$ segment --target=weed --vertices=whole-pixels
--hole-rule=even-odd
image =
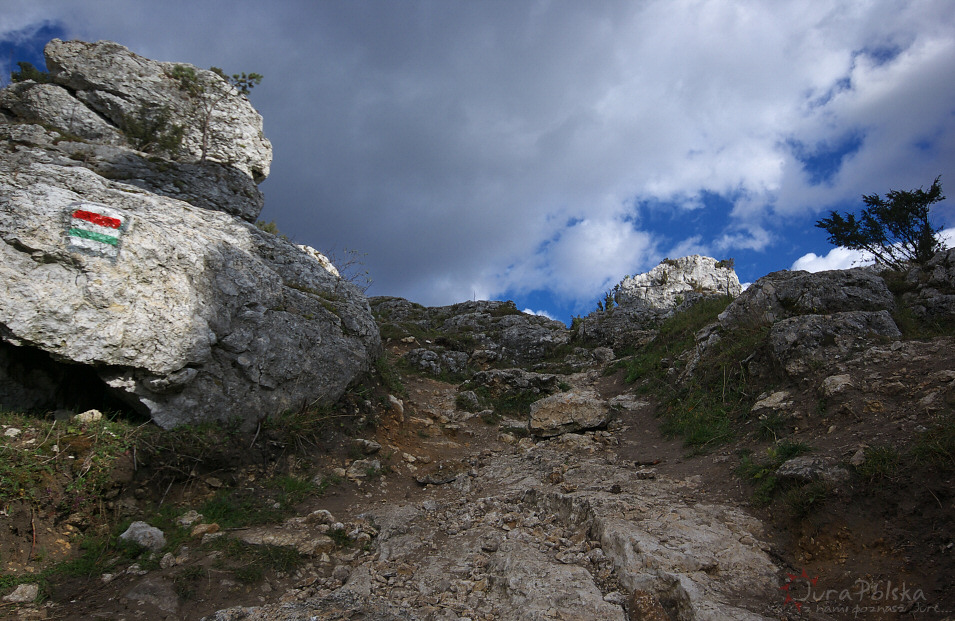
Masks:
[[[173,579],[174,589],[176,593],[181,599],[186,600],[192,599],[196,593],[196,587],[198,582],[209,577],[209,572],[205,568],[198,566],[190,566],[177,573]]]
[[[87,423],[43,419],[16,413],[0,412],[0,422],[6,426],[23,430],[18,437],[0,437],[0,504],[18,500],[35,505],[51,501],[59,505],[60,509],[71,512],[92,511],[98,508],[98,500],[113,483],[110,477],[115,463],[132,448],[141,429],[124,422],[111,420],[109,416]]]
[[[758,441],[777,441],[780,433],[783,429],[785,425],[785,420],[778,412],[774,411],[769,414],[763,416],[758,419],[755,435]]]
[[[285,515],[281,503],[262,496],[253,491],[239,488],[240,489],[222,490],[200,507],[199,512],[203,514],[207,522],[216,522],[223,528],[235,528],[262,524],[280,521]]]
[[[238,581],[248,584],[259,582],[264,576],[266,571],[271,571],[289,573],[299,567],[303,562],[303,557],[295,548],[265,544],[261,545],[250,544],[230,537],[220,537],[202,545],[205,550],[216,550],[222,552],[224,563],[220,566],[228,568],[231,563],[231,572]]]
[[[290,475],[280,475],[268,482],[269,486],[279,490],[280,494],[279,503],[284,507],[290,506],[301,502],[310,496],[315,495],[318,491],[318,487],[310,480],[297,477]]]
[[[346,530],[341,528],[329,530],[327,534],[338,547],[349,547],[353,544]]]
[[[744,453],[741,457],[741,461],[736,470],[736,474],[753,485],[753,501],[760,505],[770,505],[780,490],[780,483],[775,474],[778,468],[786,461],[794,457],[810,452],[812,447],[802,442],[787,440],[783,440],[768,448],[766,459],[758,462],[750,453]]]
[[[691,397],[671,403],[665,411],[661,432],[669,436],[683,437],[685,445],[701,449],[711,444],[727,440],[732,437],[731,420],[726,408],[713,403],[702,393],[698,393]]]
[[[856,468],[856,472],[861,476],[871,482],[880,480],[893,478],[898,472],[901,462],[901,456],[898,450],[888,445],[868,447],[864,448],[864,461]]]
[[[939,471],[955,471],[955,416],[949,415],[948,418],[933,428],[923,433],[913,446],[911,450],[914,461],[921,466]]]
[[[784,502],[788,508],[792,517],[796,519],[803,519],[817,509],[831,495],[831,488],[820,480],[791,488],[784,493]]]
[[[375,370],[379,379],[386,390],[398,396],[407,396],[407,391],[401,380],[401,376],[389,361],[388,356],[384,354],[375,360]]]

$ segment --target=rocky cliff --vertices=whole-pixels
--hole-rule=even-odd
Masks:
[[[262,119],[243,95],[217,74],[185,65],[146,60],[115,44],[52,41],[46,48],[50,83],[17,82],[0,93],[0,141],[0,240],[0,334],[2,338],[0,404],[15,409],[73,407],[105,392],[147,414],[163,427],[207,420],[237,420],[247,428],[267,416],[305,403],[335,401],[354,377],[368,368],[380,351],[379,334],[363,295],[309,252],[252,225],[263,205],[257,185],[269,172],[272,148],[262,134]],[[160,112],[162,123],[151,125],[156,136],[177,128],[178,143],[156,150],[136,128]],[[62,377],[85,373],[87,389],[63,388]],[[186,91],[176,72],[194,80]]]

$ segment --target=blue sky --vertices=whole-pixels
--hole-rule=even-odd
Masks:
[[[955,5],[951,0],[795,1],[775,0],[483,1],[280,1],[6,0],[0,22],[0,64],[5,77],[16,60],[39,62],[38,51],[49,38],[110,39],[150,58],[261,73],[266,77],[251,95],[276,150],[262,215],[296,240],[341,257],[347,248],[359,253],[374,282],[369,295],[398,295],[430,306],[478,298],[505,299],[565,321],[593,310],[602,294],[627,275],[647,271],[664,258],[696,253],[733,259],[744,283],[779,269],[846,267],[858,258],[829,246],[814,222],[832,210],[858,210],[862,195],[929,186],[937,175],[950,194],[955,191]],[[955,228],[953,200],[935,207],[937,225]]]

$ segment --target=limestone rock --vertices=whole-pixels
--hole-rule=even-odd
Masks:
[[[364,296],[356,287],[329,272],[319,261],[290,243],[227,214],[198,207],[107,178],[44,146],[45,132],[0,124],[7,141],[0,157],[0,274],[5,287],[0,303],[0,395],[4,407],[53,409],[72,406],[76,395],[64,393],[74,384],[102,391],[148,415],[163,428],[208,420],[238,420],[244,428],[254,427],[259,420],[303,403],[336,401],[351,380],[369,368],[380,351],[380,337]],[[13,141],[13,135],[28,135],[34,142],[26,145]]]
[[[154,576],[150,576],[142,579],[130,590],[124,596],[132,601],[137,602],[141,605],[146,604],[167,613],[175,614],[179,607],[179,599],[171,583]]]
[[[117,145],[125,143],[125,137],[117,127],[109,123],[75,97],[64,87],[54,84],[38,84],[31,82],[14,83],[0,93],[0,109],[5,109],[24,122],[44,124],[61,129],[69,134],[100,143]]]
[[[245,620],[291,621],[360,618],[388,620],[493,619],[504,621],[627,619],[622,606],[629,593],[639,592],[630,603],[630,618],[659,613],[661,603],[675,618],[756,620],[778,593],[777,570],[759,542],[761,523],[738,509],[688,500],[686,488],[664,478],[639,480],[603,458],[586,458],[550,442],[540,442],[533,451],[496,454],[468,477],[473,483],[454,494],[436,494],[419,503],[377,505],[362,517],[378,526],[378,534],[367,551],[360,553],[346,570],[335,569],[323,587],[297,590],[280,601],[249,608],[229,608],[206,618],[220,621]],[[553,472],[563,472],[562,488],[589,490],[560,494],[548,480]],[[601,589],[609,584],[620,590],[602,596]],[[593,491],[595,481],[614,492]]]
[[[470,386],[483,386],[489,388],[493,394],[498,394],[520,392],[528,392],[545,395],[551,394],[559,390],[559,377],[554,374],[543,374],[526,371],[518,368],[510,369],[493,369],[476,373],[465,385]]]
[[[400,298],[388,297],[372,297],[370,303],[384,333],[392,338],[416,340],[421,347],[405,356],[411,363],[434,375],[446,372],[459,373],[469,366],[480,367],[490,362],[499,363],[504,362],[518,364],[541,361],[571,341],[570,332],[563,323],[540,316],[523,313],[510,301],[471,301],[447,306],[427,308]],[[422,342],[413,335],[422,333],[436,335]]]
[[[683,311],[708,298],[725,296],[736,297],[741,293],[741,286],[731,263],[718,261],[709,257],[692,255],[673,260],[666,259],[647,273],[627,277],[617,285],[614,299],[617,306],[607,310],[594,312],[577,322],[577,336],[582,342],[618,348],[640,347],[654,337],[653,329],[668,317]]]
[[[528,428],[533,435],[547,437],[606,426],[610,419],[612,412],[606,403],[597,397],[595,393],[582,391],[559,393],[532,403]]]
[[[712,295],[726,295],[734,297],[741,293],[741,285],[731,264],[697,254],[676,259],[666,259],[647,273],[625,278],[620,284],[615,299],[618,305],[648,308],[672,308],[682,303],[688,293],[704,293]]]
[[[254,222],[264,206],[264,197],[254,181],[247,175],[230,166],[210,161],[200,162],[181,162],[154,154],[148,155],[125,147],[89,142],[62,140],[60,134],[37,125],[0,125],[0,140],[5,139],[22,147],[36,147],[30,151],[24,149],[22,160],[31,160],[68,167],[85,167],[103,177],[161,195],[184,201],[198,207],[229,213],[250,222]]]
[[[166,106],[171,114],[170,122],[184,127],[183,150],[187,161],[199,161],[205,144],[205,159],[229,165],[259,182],[268,176],[272,155],[271,145],[262,132],[262,120],[247,99],[216,74],[181,63],[158,62],[144,58],[113,42],[103,41],[91,43],[53,39],[45,48],[46,63],[55,84],[65,87],[92,112],[106,119],[116,127],[124,127],[128,119],[136,115],[142,106]],[[177,65],[191,68],[205,91],[204,95],[190,97],[170,74]],[[207,119],[208,129],[204,137],[202,129]],[[207,118],[203,118],[208,107],[213,107]]]
[[[853,383],[850,375],[846,374],[839,374],[830,376],[824,379],[821,384],[822,393],[827,397],[831,397],[853,386]]]
[[[741,294],[719,317],[721,328],[729,330],[746,325],[771,324],[790,317],[809,314],[822,315],[851,311],[892,311],[895,307],[895,301],[884,280],[870,268],[857,268],[848,270],[836,270],[811,273],[800,271],[781,271],[772,273],[760,279]]]
[[[560,618],[570,621],[589,621],[595,619],[624,621],[626,617],[620,606],[605,602],[586,570],[581,567],[551,563],[535,548],[521,542],[507,540],[502,543],[488,566],[489,582],[493,590],[500,593],[510,610],[520,611],[519,616],[509,617],[521,619],[548,618],[548,611],[560,610]]]
[[[906,285],[910,290],[904,293],[902,297],[903,301],[918,318],[934,321],[950,321],[955,318],[955,247],[936,254],[923,268],[915,267],[906,275]]]
[[[151,526],[145,522],[139,521],[134,521],[119,537],[125,541],[129,541],[145,548],[155,551],[162,549],[166,543],[164,533],[159,529]]]
[[[887,310],[877,312],[861,311],[840,312],[829,315],[805,315],[782,320],[773,325],[768,338],[772,358],[781,365],[792,378],[807,374],[815,365],[821,365],[843,358],[862,343],[880,339],[898,339],[902,334]]]
[[[767,396],[761,395],[759,399],[754,404],[751,409],[752,413],[757,414],[766,411],[772,412],[789,410],[793,404],[790,398],[790,393],[786,391],[777,391]]]
[[[347,477],[351,479],[363,479],[370,476],[374,476],[381,471],[381,464],[379,460],[365,459],[360,459],[352,462],[346,470]]]
[[[849,479],[849,472],[843,467],[833,463],[829,460],[821,457],[809,456],[799,456],[786,461],[776,470],[776,475],[780,480],[798,483],[807,483],[817,481],[821,481],[829,483],[839,483]]]
[[[6,595],[1,599],[4,601],[14,603],[25,603],[35,601],[39,593],[39,588],[38,584],[24,583],[17,586],[10,594]]]
[[[467,353],[459,351],[447,351],[444,347],[438,346],[431,349],[427,348],[419,348],[412,350],[403,356],[404,360],[414,367],[435,376],[440,376],[445,373],[456,374],[463,374],[467,367],[469,357]]]

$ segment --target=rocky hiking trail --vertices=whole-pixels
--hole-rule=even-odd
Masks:
[[[206,575],[187,601],[176,595],[176,575],[208,561],[200,550],[184,552],[155,571],[127,570],[104,585],[96,580],[48,610],[52,618],[345,619],[653,619],[686,618],[756,619],[781,607],[776,585],[778,569],[769,555],[763,525],[732,502],[716,478],[693,474],[681,444],[661,437],[650,404],[614,393],[616,384],[595,370],[563,377],[572,390],[608,391],[600,398],[617,403],[616,416],[608,429],[562,434],[546,440],[520,439],[484,422],[480,416],[454,409],[458,386],[425,377],[407,376],[407,397],[383,419],[374,436],[362,437],[382,447],[360,460],[344,460],[345,480],[328,494],[302,503],[301,515],[280,525],[230,531],[229,535],[251,543],[295,546],[310,562],[288,575],[274,575],[252,588]],[[339,520],[342,530],[367,532],[365,549],[336,546],[326,533]],[[385,471],[371,472],[354,462],[377,462]]]
[[[344,476],[323,495],[305,500],[285,524],[234,529],[223,536],[251,543],[294,547],[306,561],[292,572],[267,571],[260,582],[245,584],[214,568],[218,553],[197,538],[149,572],[136,565],[73,586],[68,600],[57,596],[51,606],[35,608],[36,618],[188,619],[662,619],[850,618],[837,615],[805,615],[784,602],[787,567],[784,537],[758,518],[748,500],[751,490],[732,474],[737,461],[728,451],[690,456],[682,442],[661,436],[653,405],[634,396],[620,376],[595,369],[560,377],[567,392],[590,392],[616,407],[609,427],[547,438],[518,437],[455,407],[459,386],[420,375],[405,375],[406,398],[393,401],[373,434],[361,435],[362,455],[326,454],[311,465]],[[195,582],[183,598],[182,575]],[[353,540],[343,547],[335,541],[341,531]],[[23,608],[19,618],[31,618]]]

